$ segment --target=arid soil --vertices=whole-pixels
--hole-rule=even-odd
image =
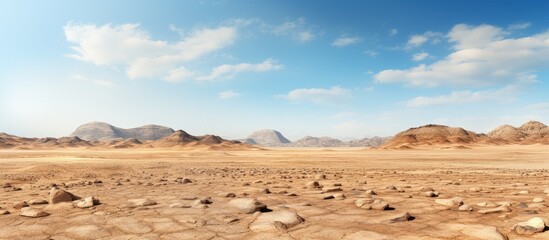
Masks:
[[[549,224],[549,170],[549,148],[545,145],[507,145],[503,146],[478,146],[471,149],[449,149],[379,150],[351,148],[313,149],[279,148],[260,150],[210,150],[187,148],[157,149],[104,149],[0,150],[0,215],[0,239],[549,239],[549,231],[540,226],[539,218]]]

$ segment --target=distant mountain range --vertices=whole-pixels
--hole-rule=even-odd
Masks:
[[[379,137],[367,138],[345,142],[338,139],[327,137],[317,137],[307,136],[293,142],[290,141],[279,132],[271,129],[265,129],[252,132],[247,138],[238,140],[239,141],[265,147],[378,147],[391,137]]]
[[[101,148],[146,148],[157,147],[162,148],[185,147],[202,147],[208,149],[231,150],[246,149],[257,149],[256,147],[236,141],[227,140],[215,135],[193,136],[182,130],[175,130],[166,127],[155,125],[148,125],[141,127],[129,129],[119,128],[106,123],[98,122],[91,122],[78,127],[69,137],[53,138],[28,138],[11,135],[4,133],[0,133],[0,148],[19,149],[56,148],[64,148],[79,147],[92,148],[96,147]]]
[[[227,140],[215,135],[193,136],[182,130],[174,130],[170,128],[156,125],[149,125],[128,129],[119,128],[103,122],[94,122],[85,124],[77,128],[69,137],[53,138],[28,138],[11,135],[4,133],[0,133],[0,149],[66,148],[79,147],[91,148],[96,147],[119,148],[158,147],[162,148],[171,147],[192,147],[201,146],[210,149],[253,149],[252,145],[268,147],[373,147],[387,149],[412,149],[417,147],[468,148],[475,145],[536,144],[549,144],[549,127],[540,122],[530,121],[518,127],[503,125],[486,134],[481,134],[458,127],[453,127],[431,124],[413,128],[403,131],[392,137],[377,137],[367,138],[345,142],[340,140],[328,137],[315,137],[307,136],[296,141],[292,142],[286,138],[278,131],[267,129],[257,131],[250,134],[248,138],[240,140]]]
[[[478,144],[500,145],[513,144],[549,144],[549,127],[540,122],[534,121],[530,121],[517,128],[509,125],[504,125],[497,128],[487,134],[480,134],[457,127],[450,127],[442,125],[437,125],[431,124],[406,130],[399,133],[382,145],[381,148],[394,149],[408,149],[416,147],[427,146],[434,147],[438,146],[446,148],[466,148]]]

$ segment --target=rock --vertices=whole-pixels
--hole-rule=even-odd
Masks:
[[[130,205],[130,206],[134,207],[143,206],[149,206],[158,204],[154,201],[146,198],[141,198],[143,199],[131,199],[127,201]]]
[[[355,200],[355,205],[358,207],[365,209],[381,210],[385,210],[389,208],[389,204],[381,199],[365,198],[359,198]]]
[[[459,197],[453,197],[455,198],[445,199],[435,199],[435,201],[436,203],[450,207],[460,206],[463,205],[463,199]]]
[[[35,199],[31,200],[27,203],[30,205],[37,205],[48,204],[48,201],[43,199]]]
[[[27,207],[29,206],[27,202],[23,201],[17,201],[12,204],[13,208],[17,209],[21,209],[22,208]]]
[[[319,184],[320,183],[316,181],[312,181],[305,184],[306,188],[311,189],[317,189],[323,187]]]
[[[50,215],[50,214],[46,212],[41,210],[28,207],[22,207],[19,214],[21,216],[33,218],[45,217]]]
[[[257,232],[263,231],[278,230],[285,231],[290,228],[304,222],[304,219],[296,213],[292,211],[286,210],[276,211],[266,213],[262,213],[262,214],[258,216],[256,220],[250,224],[250,230]]]
[[[488,226],[477,224],[472,224],[468,225],[462,224],[441,224],[442,229],[446,229],[450,232],[457,231],[462,234],[468,237],[473,239],[494,240],[507,240],[508,238],[504,235],[498,231],[498,229],[492,226]],[[462,239],[463,236],[456,235],[455,238],[448,238],[451,239]]]
[[[0,209],[0,215],[6,215],[11,213],[7,210],[4,210]]]
[[[330,188],[325,188],[324,187],[323,192],[327,193],[331,192],[335,192],[342,191],[342,189],[338,187],[334,187]]]
[[[237,196],[233,193],[231,192],[230,192],[228,193],[220,193],[217,195],[221,197],[232,198]]]
[[[267,188],[263,188],[265,189],[262,189],[258,192],[260,193],[269,194],[272,192]]]
[[[471,205],[467,204],[465,204],[461,205],[458,209],[460,211],[473,211],[473,207]]]
[[[193,203],[189,201],[183,202],[184,201],[180,202],[174,203],[168,206],[171,208],[191,208],[193,204]]]
[[[263,211],[267,209],[267,206],[256,199],[248,198],[237,198],[232,200],[228,203],[228,204],[233,207],[237,208],[241,212],[248,214],[255,213],[253,212],[259,211]]]
[[[439,193],[434,191],[428,191],[423,194],[427,197],[438,197]]]
[[[499,206],[499,207],[487,209],[479,210],[478,213],[485,214],[492,213],[505,212],[509,212],[512,210],[507,206]]]
[[[530,193],[528,190],[521,190],[523,191],[519,191],[518,194],[522,195],[526,195]]]
[[[93,205],[97,205],[101,202],[100,201],[92,196],[88,197],[87,197],[80,200],[77,200],[73,202],[74,206],[78,207],[79,208],[87,208],[95,206]]]
[[[323,174],[317,174],[315,177],[316,180],[322,180],[326,179],[326,176]]]
[[[513,228],[516,233],[522,235],[529,235],[540,232],[543,232],[545,228],[545,222],[542,218],[536,217],[524,222],[520,222],[514,225]]]
[[[544,202],[544,199],[540,198],[535,198],[531,201],[535,203],[540,203]]]
[[[333,197],[338,200],[342,200],[346,198],[346,196],[342,193],[336,193],[338,194],[334,194]]]
[[[478,187],[473,187],[468,190],[471,192],[478,192],[482,191],[482,188]]]
[[[71,193],[64,190],[60,189],[56,187],[52,187],[54,188],[51,188],[49,196],[49,200],[48,200],[50,204],[54,204],[62,202],[71,202],[74,200],[80,199],[79,198]]]
[[[414,219],[407,211],[396,216],[390,218],[390,222],[402,222],[409,221]]]

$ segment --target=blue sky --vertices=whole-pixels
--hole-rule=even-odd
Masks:
[[[83,122],[104,121],[120,127],[134,127],[151,123],[165,125],[197,135],[210,133],[229,138],[241,138],[258,129],[269,128],[279,130],[292,140],[308,135],[350,139],[376,135],[387,136],[410,127],[432,123],[459,126],[479,132],[486,132],[502,124],[519,125],[531,119],[549,123],[549,24],[549,3],[541,1],[213,1],[1,1],[0,10],[0,131],[23,136],[65,136]]]

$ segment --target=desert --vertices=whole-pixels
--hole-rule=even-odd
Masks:
[[[378,148],[364,147],[264,147],[226,140],[213,136],[196,137],[179,130],[152,142],[135,140],[125,141],[88,142],[73,135],[71,141],[50,140],[58,144],[44,147],[41,139],[33,140],[4,134],[2,140],[11,147],[0,150],[1,168],[0,181],[3,193],[0,198],[0,239],[545,239],[549,238],[545,225],[549,212],[546,201],[549,197],[549,166],[547,145],[530,142],[532,138],[519,133],[525,143],[514,137],[512,142],[460,129],[436,125],[426,125],[401,132]],[[526,129],[539,138],[546,126],[536,122],[529,122],[517,129]],[[17,142],[27,147],[21,148],[14,146]],[[121,143],[129,143],[124,147],[119,147]]]
[[[0,240],[418,240],[549,240],[549,1],[409,0],[260,0],[54,0],[0,0]]]

